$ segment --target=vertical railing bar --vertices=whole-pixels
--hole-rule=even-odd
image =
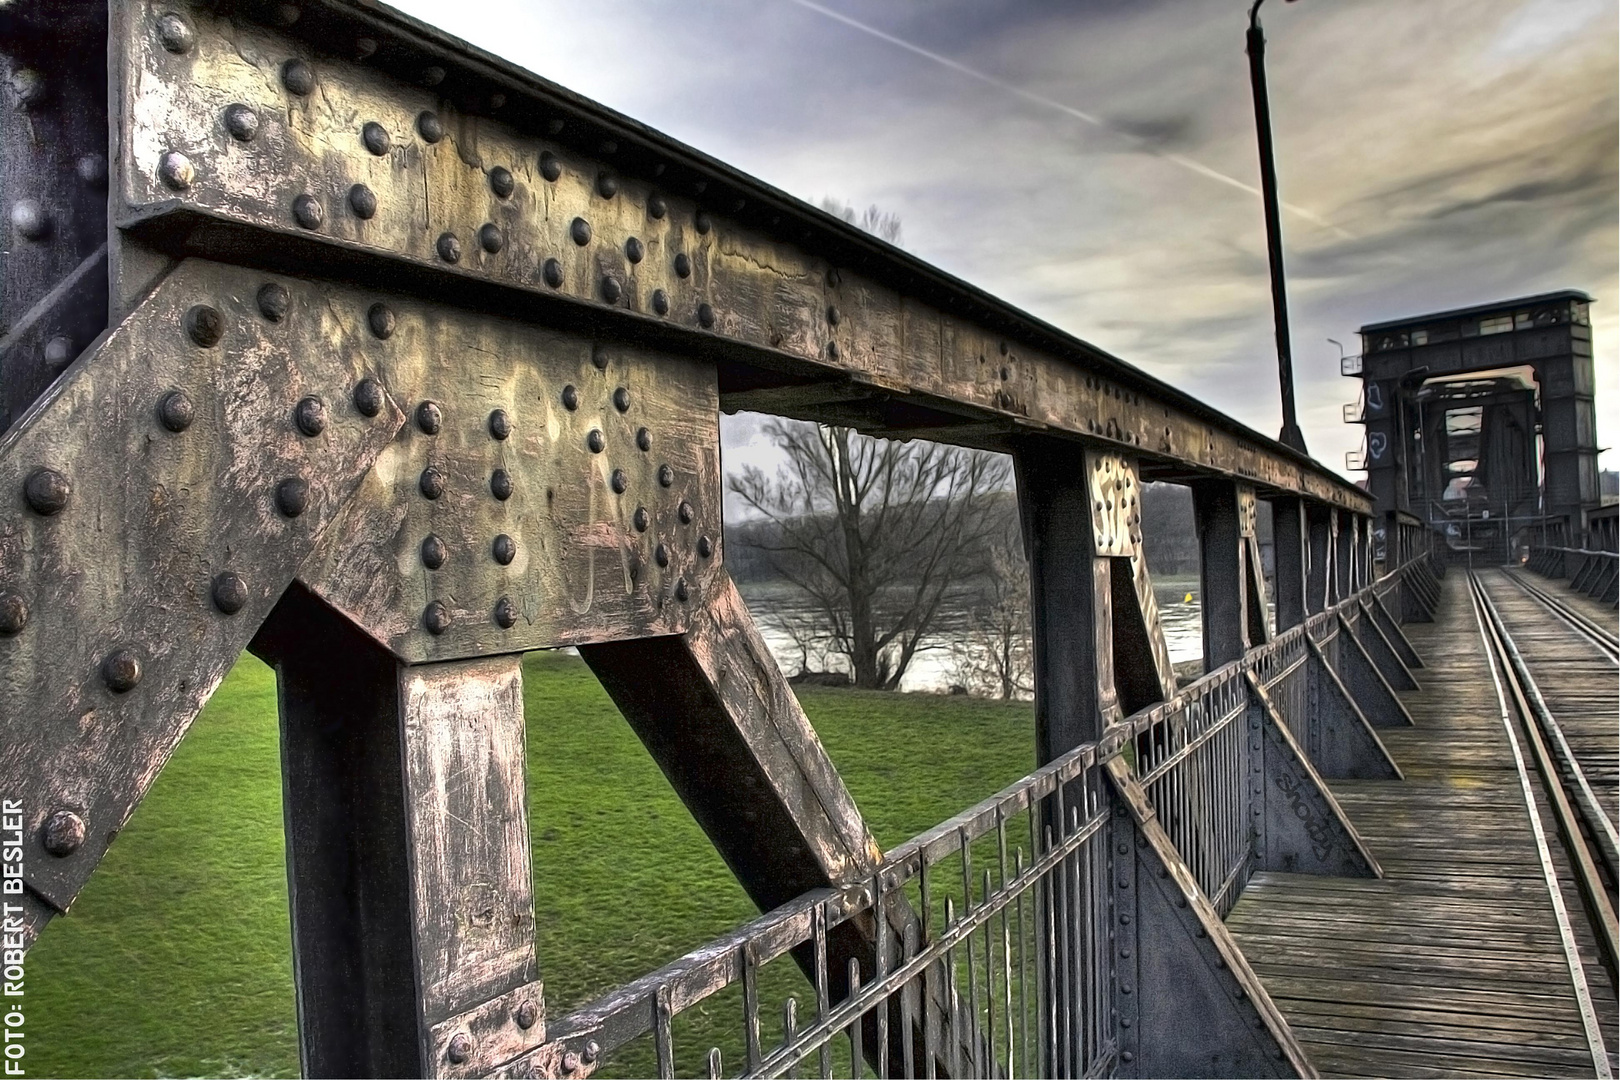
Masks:
[[[757,963],[752,942],[742,945],[743,996],[744,1002],[746,1071],[751,1074],[757,1073],[762,1065],[760,1021],[760,1006],[757,981]]]
[[[1087,947],[1082,936],[1089,937],[1089,929],[1083,916],[1085,906],[1082,899],[1080,876],[1080,850],[1076,849],[1063,859],[1062,866],[1069,888],[1069,916],[1074,941],[1071,964],[1071,1037],[1074,1044],[1071,1053],[1076,1073],[1084,1072],[1086,1034],[1085,997],[1082,989],[1087,975],[1085,960]],[[1079,808],[1071,805],[1068,809],[1068,836],[1078,833],[1080,826]]]
[[[923,986],[922,975],[906,982],[900,989],[901,1019],[901,1039],[903,1075],[908,1078],[916,1077],[914,1041],[915,1037],[917,1011],[915,1005],[916,995],[919,987]],[[918,953],[917,924],[913,921],[908,921],[902,940],[902,959],[907,965]]]
[[[1048,871],[1046,878],[1048,896],[1044,905],[1044,917],[1046,933],[1046,946],[1042,951],[1046,964],[1046,983],[1040,999],[1042,1006],[1039,1014],[1046,1026],[1041,1047],[1042,1056],[1051,1059],[1042,1062],[1042,1075],[1057,1077],[1063,1075],[1060,1050],[1061,1042],[1061,1026],[1058,1015],[1057,994],[1052,982],[1056,964],[1056,952],[1058,931],[1055,922],[1055,889],[1052,883],[1052,874]],[[1052,842],[1050,824],[1043,827],[1045,847],[1041,857],[1050,850]]]
[[[862,1028],[864,1021],[864,1014],[856,1014],[849,1028],[849,1037],[851,1045],[851,1072],[852,1080],[858,1080],[862,1077],[864,1062],[862,1039]],[[854,1000],[861,987],[859,958],[851,957],[848,962],[849,999]]]
[[[951,1019],[948,1052],[948,1069],[953,1080],[962,1077],[961,1046],[961,1022],[957,981],[956,947],[946,949],[947,985],[947,995],[946,1006]],[[948,933],[955,921],[955,910],[952,898],[945,897],[944,930]]]
[[[721,1080],[723,1075],[722,1056],[719,1047],[710,1047],[707,1058],[707,1072],[708,1080]]]
[[[788,1080],[796,1080],[799,1058],[793,1055],[792,1050],[797,1033],[797,999],[790,995],[783,1004],[783,1028],[784,1034],[783,1047],[788,1053],[788,1066],[785,1074]]]
[[[1019,947],[1019,1014],[1021,1051],[1018,1075],[1026,1077],[1033,1075],[1030,1064],[1028,1021],[1028,984],[1029,978],[1024,901],[1025,890],[1021,890],[1016,899],[1016,919]],[[1021,879],[1025,872],[1023,864],[1023,850],[1021,846],[1016,849],[1014,863],[1016,877]]]
[[[652,1000],[656,1062],[657,1073],[660,1080],[671,1080],[674,1076],[674,1067],[671,1024],[671,1013],[670,992],[667,985],[659,985],[655,991]]]
[[[825,1020],[830,1010],[828,979],[827,934],[827,922],[826,901],[814,905],[813,914],[814,969],[816,1002],[816,1020],[818,1024]],[[822,1080],[829,1080],[832,1072],[831,1049],[830,1041],[824,1041],[818,1049],[819,1072]]]
[[[924,973],[922,999],[924,1046],[924,1073],[927,1080],[934,1080],[937,1075],[936,1055],[938,1044],[935,1036],[941,1020],[936,1014],[934,994],[929,988],[929,978],[937,979],[941,966],[937,960],[928,966]],[[921,905],[922,940],[926,942],[932,939],[932,917],[929,862],[926,850],[920,856],[919,881]]]
[[[883,888],[882,873],[880,869],[872,876],[872,910],[876,921],[875,942],[875,982],[882,983],[889,972],[889,937],[890,931]],[[886,1078],[890,1075],[889,1064],[889,1043],[888,1002],[886,998],[878,1002],[875,1011],[878,1063],[878,1076]]]
[[[1066,1077],[1074,1075],[1071,1051],[1072,981],[1068,976],[1071,952],[1070,943],[1066,878],[1061,858],[1050,874],[1055,883],[1053,908],[1057,924],[1057,962],[1060,966],[1054,968],[1058,990],[1054,997],[1058,999],[1057,1027],[1054,1032],[1058,1050],[1058,1074]],[[1060,842],[1063,838],[1067,818],[1063,786],[1059,784],[1054,793],[1056,800],[1056,815]],[[1047,851],[1053,851],[1053,839],[1048,825]]]
[[[978,1033],[979,1025],[978,990],[975,959],[974,936],[970,931],[961,941],[966,955],[968,990],[968,1008],[969,1026],[960,1032],[959,1037],[971,1037],[972,1041],[969,1048],[972,1067],[978,1075],[983,1074]],[[961,854],[962,883],[964,891],[962,917],[972,915],[974,908],[970,844],[967,831],[964,827],[959,832],[959,847]]]

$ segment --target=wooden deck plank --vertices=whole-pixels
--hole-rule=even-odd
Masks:
[[[1385,870],[1385,879],[1364,881],[1266,873],[1254,876],[1228,918],[1228,926],[1323,1075],[1411,1077],[1593,1076],[1594,1071],[1544,873],[1461,571],[1448,575],[1435,622],[1406,627],[1425,663],[1421,690],[1401,695],[1416,724],[1379,733],[1405,774],[1405,781],[1332,781],[1334,794]],[[1617,754],[1615,674],[1551,630],[1531,625],[1518,608],[1539,655],[1562,665],[1558,700],[1574,715],[1603,716],[1604,729],[1580,736],[1613,759]],[[1614,1039],[1616,990],[1599,968],[1588,972],[1600,1018]]]

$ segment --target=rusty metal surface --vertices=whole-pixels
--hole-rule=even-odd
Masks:
[[[369,365],[363,341],[334,349],[307,307],[296,302],[280,322],[265,318],[256,299],[266,287],[298,294],[299,285],[244,270],[193,261],[163,283],[146,304],[68,371],[0,442],[0,591],[21,600],[27,619],[16,633],[0,636],[0,709],[11,732],[27,720],[28,737],[8,737],[0,751],[0,780],[29,806],[28,886],[60,911],[69,904],[193,718],[404,418],[385,396],[375,416],[361,416],[348,399]],[[82,818],[84,838],[72,851],[48,854],[40,838],[45,819],[61,812]],[[327,423],[317,436],[294,426],[295,407],[306,396],[326,402]]]
[[[309,2],[291,27],[274,24],[275,10],[246,4],[215,14],[188,10],[193,40],[181,53],[163,47],[153,27],[166,8],[137,4],[127,10],[128,33],[114,43],[122,76],[115,93],[128,120],[119,130],[117,221],[144,242],[171,253],[251,248],[255,259],[338,261],[358,274],[409,282],[419,290],[450,289],[487,307],[536,310],[655,341],[710,342],[728,391],[795,390],[807,380],[854,383],[842,420],[864,428],[928,430],[936,438],[977,439],[971,425],[988,422],[998,430],[1050,430],[1132,450],[1157,466],[1246,477],[1268,490],[1297,492],[1365,513],[1367,496],[1327,470],[1106,355],[683,147],[382,8]],[[861,404],[875,392],[884,402],[874,410]]]

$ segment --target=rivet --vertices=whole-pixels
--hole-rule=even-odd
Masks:
[[[356,408],[363,416],[374,417],[379,414],[384,403],[384,393],[381,384],[373,378],[366,377],[356,384],[353,394],[353,400]]]
[[[441,234],[436,243],[436,250],[440,258],[445,262],[454,263],[458,262],[462,253],[460,240],[454,233],[448,231]]]
[[[478,234],[480,245],[487,253],[494,254],[500,252],[504,246],[505,240],[501,229],[493,223],[486,223],[480,229]]]
[[[628,389],[624,387],[619,387],[614,390],[612,400],[615,407],[620,413],[627,412],[630,407],[631,399]]]
[[[513,484],[510,474],[504,469],[497,469],[492,472],[490,483],[491,494],[498,500],[503,501],[509,500],[513,492]]]
[[[594,1064],[600,1053],[600,1048],[597,1042],[593,1040],[586,1043],[584,1051],[584,1059],[586,1064]]]
[[[644,427],[640,427],[636,434],[636,442],[639,449],[645,452],[650,450],[651,446],[651,440],[649,428]]]
[[[658,469],[658,481],[660,485],[667,488],[673,485],[675,476],[673,468],[667,464],[661,464]]]
[[[143,674],[142,665],[138,657],[130,649],[118,649],[107,656],[102,663],[101,671],[103,679],[108,688],[115,693],[126,693],[138,686]]]
[[[706,234],[710,231],[712,224],[710,217],[705,211],[700,210],[695,213],[694,224],[697,232],[701,234]]]
[[[424,497],[434,501],[444,493],[445,483],[443,473],[437,469],[430,466],[422,471],[419,478],[419,490]]]
[[[161,155],[158,166],[158,175],[165,185],[176,191],[183,191],[190,188],[195,178],[195,171],[188,157],[184,154],[177,151],[168,151]],[[14,222],[16,219],[16,209],[14,208]],[[24,204],[18,203],[19,208]]]
[[[307,396],[298,402],[295,408],[295,422],[301,433],[312,438],[322,433],[326,427],[327,417],[324,402],[317,396]]]
[[[547,285],[553,288],[559,288],[563,283],[563,275],[561,266],[556,258],[548,258],[542,268],[543,278]]]
[[[592,354],[592,364],[599,370],[605,371],[609,363],[609,355],[607,351],[599,347],[593,347]]]
[[[348,195],[348,202],[355,215],[362,220],[369,220],[375,215],[377,208],[377,199],[375,194],[367,185],[357,183],[350,188]]]
[[[605,439],[602,432],[598,429],[592,429],[587,436],[586,443],[589,450],[593,453],[601,453],[605,448]]]
[[[555,154],[549,151],[543,151],[539,158],[539,167],[542,177],[549,182],[554,182],[559,179],[562,171],[561,163]]]
[[[827,347],[828,358],[836,360],[839,355],[839,347],[836,341],[829,341]]]
[[[712,541],[707,535],[699,536],[697,544],[697,551],[700,557],[707,559],[712,555],[713,549]]]
[[[695,194],[702,194],[707,188],[707,181],[699,180],[692,185],[692,189]]]
[[[444,68],[436,65],[432,65],[422,70],[421,81],[424,86],[433,87],[443,82],[446,76],[446,72]]]
[[[561,1064],[562,1070],[567,1073],[571,1073],[577,1071],[580,1066],[580,1056],[576,1051],[569,1050],[564,1053],[562,1057]]]
[[[829,305],[827,309],[826,317],[829,324],[836,327],[841,321],[841,313],[837,307]]]
[[[532,1000],[526,1000],[521,1002],[515,1011],[515,1019],[520,1028],[527,1029],[533,1026],[538,1019],[538,1008]],[[496,618],[499,622],[499,614]]]
[[[617,180],[611,173],[603,172],[598,175],[596,189],[599,195],[606,199],[611,199],[616,195],[618,188]]]
[[[43,357],[47,366],[52,369],[64,367],[72,358],[75,350],[73,339],[65,335],[55,335],[46,342],[43,351]]]
[[[436,570],[443,566],[448,554],[446,545],[443,540],[434,534],[429,534],[422,542],[420,550],[421,560],[425,567],[431,570]]]
[[[434,635],[441,635],[450,627],[452,620],[449,610],[442,602],[435,600],[426,606],[423,616],[423,622],[426,629]],[[470,1039],[463,1035],[458,1035],[456,1039],[465,1039],[467,1048],[458,1061],[464,1061],[470,1052]],[[456,1040],[452,1039],[451,1047],[452,1060],[457,1061],[455,1054]]]
[[[645,250],[642,241],[635,237],[627,239],[625,250],[626,256],[631,263],[639,263],[644,258]]]
[[[278,283],[272,282],[266,284],[259,289],[256,296],[257,306],[262,316],[272,322],[279,322],[284,319],[290,307],[290,295],[288,290]]]
[[[674,269],[678,276],[684,279],[690,276],[691,272],[691,262],[686,253],[682,252],[677,254],[674,259]]]
[[[390,307],[383,303],[377,302],[370,306],[367,315],[368,325],[373,335],[379,339],[388,339],[395,331],[397,323],[395,314]]]
[[[248,105],[240,103],[233,103],[224,109],[223,118],[224,126],[232,137],[241,142],[251,142],[256,136],[260,126],[260,119],[256,111]]]
[[[567,384],[563,389],[561,393],[561,401],[565,408],[570,411],[577,410],[579,403],[579,398],[577,389],[571,384]]]
[[[108,167],[106,155],[98,153],[89,153],[77,158],[75,170],[81,181],[92,188],[105,189],[108,178]]]
[[[656,546],[654,556],[657,565],[661,567],[667,567],[670,562],[670,558],[667,546],[661,543]]]
[[[675,589],[675,595],[677,600],[684,603],[689,599],[689,588],[684,578],[682,578],[677,581]]]
[[[492,542],[491,553],[496,562],[502,565],[508,565],[515,559],[517,551],[516,541],[510,536],[504,533],[496,536]]]
[[[51,468],[40,468],[33,471],[25,480],[24,489],[25,498],[31,508],[42,516],[52,516],[62,511],[68,504],[71,494],[71,485],[63,474]]]
[[[576,216],[570,224],[570,235],[576,245],[584,246],[589,243],[592,237],[591,225],[584,219]]]
[[[1119,916],[1119,920],[1122,925],[1129,925],[1131,922],[1131,916],[1128,914],[1123,914]]]
[[[308,499],[308,482],[302,478],[294,477],[282,480],[277,486],[275,493],[276,504],[281,513],[288,517],[297,517],[306,510]]]
[[[712,306],[706,303],[701,303],[698,308],[698,320],[701,326],[705,328],[710,328],[714,325],[715,319],[715,314]]]
[[[13,636],[25,629],[29,616],[29,610],[25,599],[16,593],[8,592],[0,592],[0,636]]]
[[[617,279],[610,275],[604,277],[601,284],[601,294],[604,300],[609,303],[615,303],[621,298],[622,288]]]
[[[638,507],[634,513],[632,519],[633,526],[639,532],[645,532],[650,523],[650,517],[649,513],[645,507]]]
[[[211,595],[214,605],[223,613],[229,615],[237,613],[246,605],[248,598],[247,586],[243,578],[234,572],[227,571],[214,576],[211,587]]]
[[[10,79],[11,88],[19,105],[26,110],[30,110],[41,104],[46,99],[47,88],[42,75],[37,70],[30,68],[21,68],[14,71]]]
[[[283,85],[289,92],[302,96],[310,94],[314,90],[315,78],[312,68],[303,59],[293,58],[288,60],[282,65],[281,78]]]
[[[368,151],[374,155],[381,156],[388,154],[392,146],[391,133],[382,125],[374,121],[368,121],[363,125],[361,136],[363,144]]]
[[[652,295],[652,306],[656,314],[661,315],[667,315],[669,308],[669,300],[667,295],[663,289],[656,289]]]
[[[628,482],[626,473],[621,469],[614,469],[610,478],[610,486],[615,493],[623,494],[627,489]]]
[[[295,197],[293,204],[293,211],[294,219],[300,227],[311,230],[319,228],[324,220],[324,210],[320,202],[312,195],[305,193]]]
[[[488,421],[488,429],[491,436],[497,440],[505,440],[509,437],[511,429],[508,413],[501,409],[495,409],[490,414]]]
[[[161,15],[157,21],[157,41],[169,52],[189,52],[196,39],[196,35],[191,29],[191,24],[172,11],[168,11],[167,15]]]
[[[443,138],[444,132],[443,124],[437,115],[431,111],[424,111],[419,114],[416,125],[418,133],[423,140],[430,144],[435,144]]]
[[[664,197],[658,194],[653,194],[648,198],[647,208],[649,216],[655,219],[662,219],[665,215],[667,211],[667,205]]]
[[[80,848],[86,836],[86,826],[82,818],[71,811],[59,810],[51,815],[44,824],[41,831],[41,842],[47,853],[59,858],[70,856]]]
[[[502,596],[495,605],[493,615],[495,622],[503,629],[510,629],[517,622],[518,614],[516,606],[508,596]],[[517,1019],[520,1027],[529,1028],[537,1018],[537,1013],[532,1002],[526,1002],[518,1008]],[[528,1016],[527,1023],[524,1016]]]
[[[1134,1053],[1128,1050],[1121,1052],[1121,1060],[1126,1063],[1134,1062]]]
[[[1122,984],[1120,988],[1122,993],[1126,995],[1131,995],[1134,991],[1134,987],[1130,984]]]
[[[301,16],[301,10],[295,5],[288,3],[284,3],[276,6],[274,18],[278,25],[289,27],[295,24]]]
[[[441,408],[434,402],[429,400],[421,402],[416,412],[416,418],[418,426],[423,433],[430,435],[436,435],[441,431],[443,419]]]
[[[489,172],[489,183],[492,191],[497,197],[504,199],[509,198],[515,189],[515,181],[512,173],[503,166],[495,166]]]
[[[682,524],[689,524],[693,521],[695,514],[694,510],[689,502],[682,500],[678,507],[678,518]]]
[[[221,339],[223,330],[223,321],[220,312],[210,305],[200,304],[189,308],[184,318],[184,323],[187,334],[198,346],[211,347]]]

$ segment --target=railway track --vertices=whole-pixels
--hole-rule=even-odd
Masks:
[[[1589,640],[1598,650],[1612,662],[1620,666],[1620,638],[1613,627],[1607,627],[1599,624],[1567,602],[1538,584],[1527,580],[1523,574],[1516,572],[1505,572],[1502,576],[1577,633]]]
[[[1501,716],[1512,749],[1538,849],[1548,894],[1557,916],[1564,951],[1598,1076],[1613,1076],[1613,1060],[1604,1042],[1609,1018],[1599,1016],[1591,990],[1604,979],[1612,989],[1617,976],[1617,934],[1615,891],[1620,855],[1614,812],[1614,639],[1603,628],[1504,571],[1469,572],[1469,591],[1482,643],[1488,657]],[[1560,670],[1560,682],[1573,677],[1588,680],[1597,698],[1607,697],[1607,738],[1593,738],[1583,731],[1573,737],[1535,678],[1538,670],[1547,681],[1553,674],[1545,633],[1532,641],[1524,611],[1504,613],[1502,577],[1515,581],[1525,596],[1556,618],[1562,651],[1585,650],[1585,669],[1574,676]],[[1514,636],[1515,622],[1526,641],[1524,648]]]

